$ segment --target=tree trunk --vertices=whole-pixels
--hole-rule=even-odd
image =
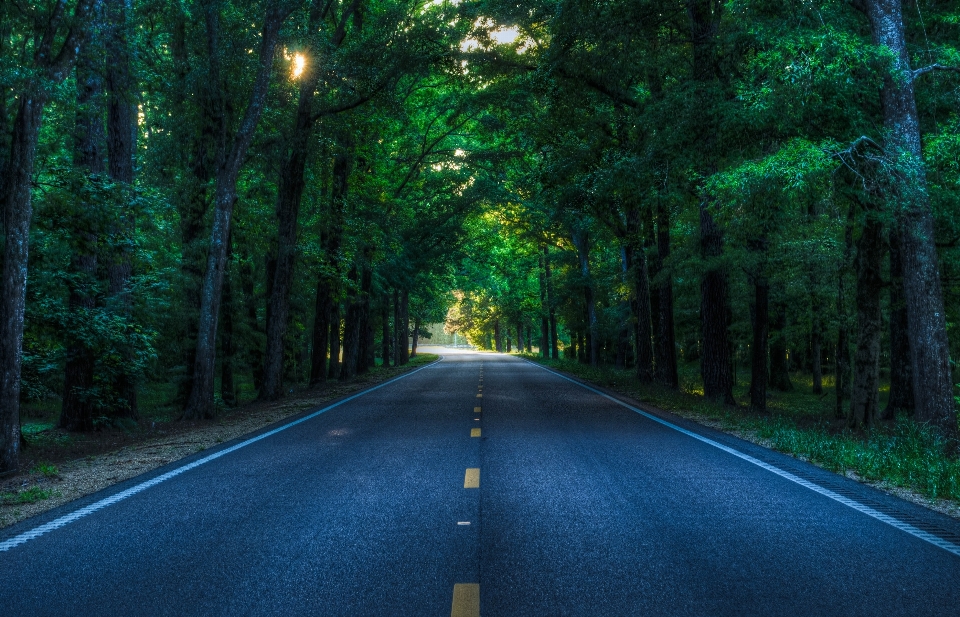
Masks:
[[[850,371],[849,330],[846,302],[845,272],[848,266],[853,245],[853,226],[852,217],[853,209],[851,208],[845,228],[845,247],[843,260],[838,272],[837,312],[838,316],[838,334],[836,356],[836,395],[835,418],[839,419],[845,417],[843,401],[850,398]]]
[[[820,315],[822,310],[822,306],[819,298],[815,293],[811,293],[811,347],[813,387],[812,392],[815,396],[823,394],[822,373],[822,323]],[[815,283],[810,287],[816,287]]]
[[[238,271],[240,282],[240,289],[243,297],[244,307],[243,315],[251,332],[263,334],[264,330],[258,318],[258,304],[255,292],[254,274],[250,257],[242,243],[239,245],[240,258]],[[263,351],[259,344],[247,344],[244,354],[247,364],[251,369],[251,375],[254,389],[259,390],[262,384]],[[231,233],[231,243],[235,234]]]
[[[912,416],[915,411],[911,364],[909,326],[904,295],[903,266],[899,236],[895,228],[890,235],[890,340],[891,344],[890,363],[890,392],[887,406],[883,413],[883,419],[894,419],[898,413],[905,413]]]
[[[390,304],[389,295],[385,294],[382,301],[381,313],[382,325],[382,358],[384,367],[390,367],[391,345],[389,314]]]
[[[701,371],[704,387],[704,394],[708,399],[734,406],[731,354],[732,349],[729,338],[729,327],[731,319],[727,275],[722,267],[714,263],[722,254],[722,233],[707,208],[707,203],[701,203],[700,210],[701,254],[706,263],[705,272],[701,281],[701,314],[703,349],[701,360]]]
[[[264,23],[258,70],[251,95],[242,121],[228,150],[226,144],[222,144],[216,180],[213,228],[201,293],[201,303],[196,356],[191,394],[183,414],[183,419],[196,419],[213,417],[216,410],[214,404],[214,378],[217,325],[226,258],[226,241],[229,234],[233,209],[236,198],[236,185],[240,170],[257,127],[266,99],[280,27],[286,16],[272,5],[267,11]]]
[[[787,343],[785,331],[786,327],[786,306],[781,300],[774,301],[771,323],[770,366],[770,378],[769,383],[771,387],[784,392],[792,391],[793,387],[789,373],[789,366],[787,354]]]
[[[235,309],[234,302],[234,297],[228,264],[228,270],[225,276],[223,292],[223,302],[221,307],[223,326],[220,336],[221,370],[221,385],[220,389],[221,399],[227,407],[233,407],[237,405],[237,392],[234,378],[235,374],[234,362],[237,350],[234,338],[234,325],[233,314]],[[233,250],[228,250],[229,255]]]
[[[372,250],[368,248],[364,252],[364,263],[361,270],[361,294],[360,303],[361,307],[360,324],[360,338],[357,368],[357,375],[366,374],[374,364],[375,349],[371,303],[372,281],[372,271],[369,265],[369,261],[372,256]]]
[[[113,181],[125,186],[131,198],[134,184],[134,161],[138,128],[136,122],[136,83],[132,70],[130,36],[131,28],[127,13],[127,0],[105,0],[108,26],[105,44],[107,57],[105,82],[108,94],[107,107],[107,148],[109,160],[108,172]],[[114,234],[126,239],[115,252],[107,267],[109,282],[108,289],[109,307],[125,321],[129,323],[132,318],[133,300],[130,289],[136,221],[131,207],[120,213],[119,229],[113,230]],[[112,416],[136,419],[138,415],[136,376],[121,368],[114,377],[111,386],[117,397],[118,405],[112,411]],[[125,359],[132,360],[128,349]]]
[[[674,310],[672,278],[661,273],[670,254],[670,225],[669,212],[663,202],[658,202],[657,211],[657,251],[654,270],[661,281],[657,286],[656,297],[657,310],[654,316],[657,328],[656,343],[654,347],[655,377],[657,382],[672,389],[679,389],[679,378],[677,362],[674,320]]]
[[[559,355],[557,321],[553,297],[552,274],[549,251],[549,247],[544,245],[543,251],[547,301],[549,310],[548,316],[550,332],[550,353],[553,360],[559,360]]]
[[[310,385],[315,386],[326,381],[328,373],[327,356],[329,347],[330,319],[332,304],[330,287],[325,275],[321,273],[318,280],[316,296],[314,325],[313,332],[311,367]]]
[[[334,299],[331,304],[329,323],[329,344],[330,348],[328,377],[331,379],[339,379],[341,372],[341,305],[339,300]]]
[[[499,353],[503,351],[503,347],[501,334],[500,322],[498,318],[494,323],[494,329],[495,351]]]
[[[418,341],[419,337],[420,325],[420,318],[415,318],[414,322],[414,326],[412,334],[411,349],[410,358],[416,357],[417,353]]]
[[[634,246],[629,244],[625,248],[625,259],[628,270],[633,279],[633,296],[631,302],[631,311],[635,320],[634,335],[634,344],[636,355],[636,374],[641,383],[651,383],[654,377],[651,314],[651,295],[647,270],[646,255],[642,245],[638,244]]]
[[[881,323],[881,312],[880,299],[883,282],[881,276],[883,225],[872,216],[864,224],[861,236],[857,243],[856,269],[857,277],[857,341],[854,362],[854,377],[850,408],[849,427],[855,429],[869,429],[876,423],[879,409],[879,366]]]
[[[58,52],[50,48],[65,27],[62,13],[55,11],[49,16],[42,36],[36,38],[39,44],[34,56],[34,65],[26,71],[35,70],[39,75],[28,80],[18,97],[18,108],[10,140],[10,153],[7,159],[7,170],[0,193],[2,197],[4,242],[3,249],[2,276],[0,280],[0,474],[15,470],[19,467],[20,435],[20,384],[29,245],[29,232],[32,216],[32,179],[44,105],[47,101],[47,87],[62,82],[70,71],[82,46],[92,0],[77,0],[72,24]]]
[[[393,296],[394,318],[393,322],[394,326],[394,365],[398,367],[402,365],[401,338],[402,323],[401,314],[401,307],[399,290],[394,287]]]
[[[287,158],[280,171],[276,212],[278,223],[278,245],[273,287],[268,301],[270,318],[267,324],[267,341],[264,370],[264,383],[259,395],[261,400],[276,400],[282,393],[282,372],[286,327],[289,321],[290,294],[294,278],[298,221],[305,183],[305,170],[315,125],[313,104],[322,72],[317,62],[307,63],[301,79],[298,105],[292,128],[287,140]],[[342,155],[337,157],[334,168],[333,200],[340,203],[346,194],[349,171],[349,158]],[[347,20],[359,4],[355,0],[344,12],[332,39],[333,47],[340,47],[345,37]],[[323,15],[319,2],[313,2],[310,15],[310,29],[315,31]],[[307,56],[316,56],[315,49],[308,45]]]
[[[761,412],[767,412],[766,403],[767,384],[769,373],[768,364],[769,306],[769,284],[766,277],[757,277],[754,285],[755,291],[755,303],[753,331],[750,396],[752,409]]]
[[[549,311],[545,271],[547,247],[544,244],[542,250],[543,254],[540,256],[539,265],[540,305],[541,317],[540,356],[543,358],[550,358],[550,350],[549,343],[550,339],[549,318]]]
[[[901,0],[861,0],[861,4],[869,18],[875,44],[890,50],[894,57],[893,71],[884,77],[881,99],[885,130],[887,159],[894,162],[897,183],[888,194],[888,207],[896,215],[901,252],[904,287],[903,291],[908,321],[915,413],[917,421],[933,424],[949,435],[957,433],[957,418],[950,363],[950,354],[934,230],[934,223],[927,188],[914,86],[917,75],[911,69],[903,21]]]
[[[400,295],[401,324],[400,331],[402,344],[400,349],[401,355],[401,365],[406,365],[409,360],[409,335],[410,331],[409,308],[409,290],[403,289]]]
[[[71,329],[65,334],[68,341],[63,395],[59,426],[70,431],[91,431],[94,427],[94,418],[109,410],[102,409],[102,401],[106,398],[94,390],[95,355],[81,335],[96,306],[98,222],[89,213],[94,204],[86,203],[80,205],[75,220],[73,235],[72,276],[68,278],[69,294],[68,304],[72,321],[78,325],[77,330]],[[104,111],[102,69],[96,58],[102,57],[102,49],[96,44],[88,44],[78,57],[76,67],[77,97],[74,143],[74,165],[86,175],[89,181],[94,182],[106,171],[104,151],[106,139],[103,120]]]
[[[354,295],[347,300],[344,322],[343,351],[343,359],[340,372],[340,380],[344,381],[352,379],[356,373],[359,356],[361,320],[362,316],[362,305],[359,299]],[[355,266],[349,276],[352,280],[358,276]]]
[[[589,350],[588,363],[594,367],[598,366],[598,351],[597,320],[593,284],[590,270],[589,257],[590,246],[588,233],[584,228],[575,232],[572,239],[577,250],[584,297],[584,301],[587,323],[587,343]]]

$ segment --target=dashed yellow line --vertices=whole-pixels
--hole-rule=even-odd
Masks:
[[[480,413],[481,411],[481,407],[477,406],[479,407],[474,407],[474,413]]]
[[[472,488],[479,488],[480,482],[480,468],[467,468],[465,473],[464,486],[465,489]]]
[[[476,398],[482,398],[482,393],[478,393],[476,396]]]
[[[454,585],[451,617],[479,617],[480,613],[480,607],[479,584],[458,583]]]
[[[480,437],[481,435],[481,429],[479,428],[472,428],[470,434],[471,437]]]

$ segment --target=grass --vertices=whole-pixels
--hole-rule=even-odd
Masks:
[[[791,374],[794,388],[790,393],[772,392],[768,401],[769,414],[760,414],[707,401],[697,392],[702,392],[696,362],[680,367],[681,391],[640,383],[630,371],[607,367],[593,368],[573,360],[546,360],[530,354],[523,355],[543,365],[556,368],[666,410],[679,412],[719,422],[723,428],[758,438],[764,444],[841,474],[851,472],[868,481],[888,484],[909,489],[926,496],[960,502],[960,464],[954,447],[936,431],[905,418],[881,425],[865,433],[855,433],[846,429],[843,420],[835,420],[835,392],[832,381],[825,381],[823,395],[811,395],[812,377]],[[748,379],[741,374],[734,392],[738,401],[748,401]],[[881,407],[885,403],[888,387],[881,390]]]
[[[17,505],[28,504],[58,496],[56,492],[47,490],[34,486],[22,491],[16,492],[0,493],[0,505]]]
[[[53,464],[45,462],[38,462],[30,471],[33,473],[41,475],[47,478],[55,478],[59,477],[59,469]]]

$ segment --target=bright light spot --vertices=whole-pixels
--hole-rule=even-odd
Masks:
[[[470,38],[463,41],[460,46],[461,51],[468,52],[478,48],[480,42],[472,38]]]
[[[519,30],[515,27],[511,27],[509,28],[498,29],[490,32],[491,39],[500,44],[512,44],[519,36]]]
[[[467,153],[462,149],[457,148],[454,152],[454,156],[459,157],[464,157]]]
[[[304,71],[306,59],[302,54],[296,54],[293,59],[292,77],[296,79],[300,77]]]

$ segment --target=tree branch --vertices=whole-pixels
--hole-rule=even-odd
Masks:
[[[936,63],[931,65],[913,70],[911,73],[911,80],[915,80],[919,77],[927,73],[934,71],[941,71],[960,72],[960,67],[947,66]]]

